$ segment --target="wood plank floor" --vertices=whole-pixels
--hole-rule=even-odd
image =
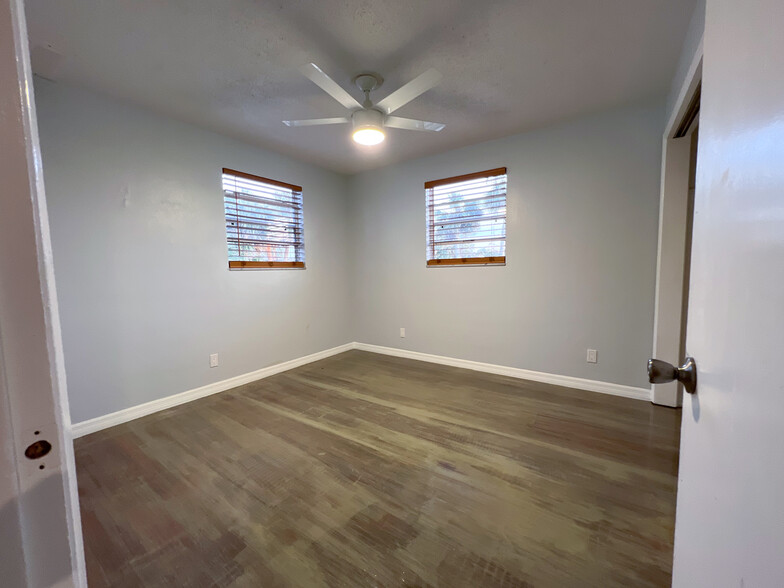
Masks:
[[[445,587],[600,586],[670,586],[680,412],[647,403],[358,351],[352,351],[76,440],[78,478],[90,586],[441,586]]]

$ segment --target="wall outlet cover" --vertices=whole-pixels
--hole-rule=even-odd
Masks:
[[[213,368],[218,366],[219,365],[219,361],[218,354],[216,353],[210,355],[210,367]]]
[[[593,349],[588,349],[587,352],[587,357],[586,361],[590,363],[597,363],[598,359],[597,350]]]

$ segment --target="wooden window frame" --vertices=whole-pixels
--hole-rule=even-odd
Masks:
[[[426,195],[426,205],[428,209],[427,225],[428,237],[428,246],[426,250],[426,267],[491,266],[506,266],[506,256],[468,257],[441,259],[431,259],[430,244],[435,242],[435,222],[433,218],[433,211],[427,201],[427,191],[440,186],[468,181],[476,179],[507,175],[507,167],[501,167],[483,171],[466,174],[435,180],[428,181],[424,183]],[[504,193],[505,200],[508,194]],[[503,218],[506,222],[506,213]]]
[[[254,270],[277,269],[306,269],[305,261],[261,261],[239,260],[228,260],[228,268],[231,270]],[[301,186],[288,183],[224,167],[221,172],[221,178],[225,175],[229,175],[290,190],[295,193],[302,195],[303,189]],[[303,222],[303,241],[302,246],[304,254],[304,219]],[[226,234],[227,242],[230,240]]]
[[[292,262],[259,261],[239,261],[235,260],[233,261],[229,261],[229,268],[234,269],[256,269],[279,268],[296,268],[305,269],[305,263],[296,261]]]

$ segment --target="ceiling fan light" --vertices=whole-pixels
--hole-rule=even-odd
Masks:
[[[381,128],[377,127],[370,127],[357,128],[353,133],[352,137],[355,142],[362,145],[377,145],[385,140],[385,134]]]
[[[384,141],[385,137],[385,133],[383,129],[384,120],[384,116],[380,111],[373,109],[363,109],[354,112],[352,115],[353,131],[352,137],[355,142],[362,145],[376,145]]]

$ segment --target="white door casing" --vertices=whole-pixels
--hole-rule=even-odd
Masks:
[[[784,349],[784,60],[784,2],[777,0],[708,0],[704,40],[703,85],[693,238],[687,350],[698,362],[698,393],[684,399],[679,482],[676,520],[673,586],[680,587],[755,587],[784,586],[784,449],[784,378],[781,374],[781,354]]]
[[[662,175],[660,199],[654,322],[653,357],[679,366],[681,359],[682,305],[684,288],[688,289],[688,284],[684,284],[687,240],[687,228],[689,220],[689,184],[691,140],[689,135],[676,139],[674,136],[700,83],[702,75],[702,42],[699,42],[673,110],[668,117],[663,138],[662,159]],[[676,382],[652,384],[651,399],[656,404],[673,407],[682,406],[682,387]]]
[[[32,93],[32,81],[22,0],[0,0],[0,209],[0,411],[0,501],[0,584],[9,587],[86,586],[72,444],[68,430],[68,414],[63,357],[37,128]],[[52,444],[51,452],[37,459],[27,459],[25,450],[31,443],[44,440]]]

